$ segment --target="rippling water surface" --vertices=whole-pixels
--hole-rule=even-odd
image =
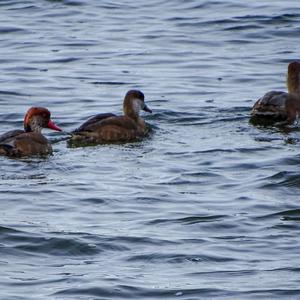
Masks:
[[[274,128],[255,127],[248,123],[250,109],[256,99],[270,89],[284,90],[287,63],[299,58],[300,18],[300,1],[243,1],[237,0],[215,1],[197,1],[67,0],[63,1],[1,0],[0,5],[0,64],[1,68],[0,105],[1,132],[22,126],[22,117],[29,106],[48,106],[56,123],[69,132],[95,113],[108,112],[121,113],[122,100],[126,91],[133,88],[142,90],[153,113],[144,117],[152,127],[151,135],[145,141],[123,145],[109,145],[80,148],[67,148],[65,133],[45,133],[53,141],[54,155],[46,159],[15,159],[0,158],[0,265],[1,299],[256,299],[299,299],[300,257],[299,253],[300,189],[300,137],[297,125],[284,131]]]

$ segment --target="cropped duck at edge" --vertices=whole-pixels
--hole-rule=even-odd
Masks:
[[[17,157],[39,155],[46,155],[52,153],[52,147],[51,145],[45,136],[43,136],[41,132],[43,128],[47,128],[58,131],[62,130],[52,122],[50,118],[51,115],[49,110],[45,108],[41,107],[31,107],[27,112],[24,119],[24,130],[13,130],[6,133],[0,136],[0,154],[9,156],[13,157]]]
[[[141,110],[151,113],[152,112],[145,103],[144,94],[138,90],[129,90],[125,96],[123,104],[123,108],[124,116],[117,116],[111,113],[107,113],[99,114],[89,119],[85,122],[77,129],[73,132],[70,142],[96,143],[103,143],[126,142],[134,141],[143,137],[148,133],[148,127],[144,120],[139,115]]]
[[[275,121],[282,121],[277,124],[289,124],[295,121],[295,120],[300,113],[300,63],[296,61],[288,64],[287,80],[287,84],[288,92],[276,91],[271,91],[267,93],[261,98],[257,100],[252,109],[251,114],[251,118],[256,119],[262,119],[267,118]]]

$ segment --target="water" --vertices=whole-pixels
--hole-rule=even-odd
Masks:
[[[286,130],[255,127],[248,123],[250,109],[256,99],[269,90],[285,90],[285,75],[288,62],[299,58],[300,6],[298,1],[262,1],[242,3],[238,0],[216,1],[165,1],[67,0],[63,1],[1,0],[0,5],[0,61],[1,69],[0,106],[1,132],[21,127],[25,111],[32,105],[46,106],[51,110],[54,122],[69,132],[95,113],[109,112],[121,113],[122,100],[127,90],[135,88],[144,91],[148,106],[153,109],[153,115],[145,115],[146,120],[152,127],[152,134],[142,142],[123,145],[109,145],[81,148],[67,148],[65,133],[44,132],[53,141],[54,155],[46,159],[8,159],[1,156],[0,207],[0,298],[5,300],[44,299],[299,299],[299,228],[300,213],[299,202],[300,176],[299,131],[296,126]]]

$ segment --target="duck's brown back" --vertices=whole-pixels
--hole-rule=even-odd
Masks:
[[[87,131],[89,130],[90,126],[92,126],[96,124],[98,124],[105,119],[111,117],[115,116],[114,114],[110,113],[100,113],[102,114],[98,114],[90,118],[85,122],[78,128],[75,131],[74,129],[74,133],[78,132]]]

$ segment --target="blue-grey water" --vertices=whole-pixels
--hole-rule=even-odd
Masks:
[[[147,105],[153,109],[153,115],[143,115],[152,128],[151,135],[141,142],[122,145],[104,145],[80,148],[67,148],[66,134],[45,131],[46,136],[53,142],[54,154],[48,158],[18,159],[0,158],[0,300],[45,299],[300,299],[300,265],[299,241],[300,219],[300,135],[297,124],[288,130],[252,126],[249,122],[249,112],[255,100],[270,90],[285,90],[285,75],[288,62],[299,59],[300,21],[300,4],[298,0],[279,1],[203,0],[172,1],[94,0],[0,0],[0,112],[1,132],[21,127],[24,114],[30,106],[47,106],[51,111],[54,122],[67,131],[71,131],[93,114],[105,112],[121,113],[122,101],[127,89],[140,89],[145,93]]]

